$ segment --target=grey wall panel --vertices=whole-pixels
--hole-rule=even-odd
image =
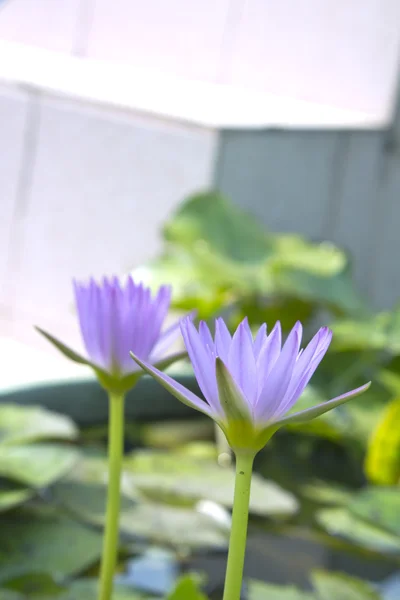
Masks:
[[[226,131],[221,133],[219,161],[216,168],[215,181],[218,188],[233,198],[233,200],[262,219],[268,228],[275,231],[301,232],[315,239],[324,239],[328,230],[332,190],[335,183],[334,170],[337,164],[340,138],[340,134],[336,132],[264,131]]]

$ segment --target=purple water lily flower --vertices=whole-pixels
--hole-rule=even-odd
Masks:
[[[128,277],[125,286],[121,284],[116,276],[110,279],[103,278],[101,285],[92,278],[87,284],[74,281],[75,298],[81,332],[88,358],[83,357],[67,347],[54,337],[40,329],[41,333],[69,358],[93,367],[103,383],[108,387],[109,378],[120,381],[124,380],[131,381],[133,375],[142,373],[141,369],[131,360],[129,353],[131,349],[143,360],[162,368],[183,357],[186,353],[175,354],[165,357],[166,350],[180,335],[179,320],[162,333],[162,328],[169,309],[171,298],[171,286],[161,286],[156,295],[152,296],[151,290],[140,283],[135,285],[132,277]]]
[[[314,407],[292,414],[287,414],[301,395],[328,349],[333,333],[326,327],[321,328],[305,348],[301,350],[302,326],[299,322],[292,329],[283,345],[280,322],[276,324],[268,336],[265,323],[261,326],[254,339],[246,318],[238,327],[232,337],[221,317],[215,324],[215,336],[213,337],[206,323],[201,322],[198,331],[190,320],[184,319],[181,324],[182,335],[200,388],[204,396],[205,401],[165,374],[153,367],[133,352],[132,357],[142,368],[181,401],[211,417],[220,425],[233,449],[246,448],[256,451],[262,448],[274,432],[281,426],[288,423],[298,423],[310,420],[345,402],[366,390],[370,383]]]

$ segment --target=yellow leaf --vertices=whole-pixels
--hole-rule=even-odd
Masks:
[[[372,433],[370,437],[364,466],[367,478],[372,482],[378,485],[391,485],[400,482],[400,397],[396,397],[386,406],[381,419]]]

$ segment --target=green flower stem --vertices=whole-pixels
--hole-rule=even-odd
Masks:
[[[112,595],[113,581],[115,570],[118,550],[119,534],[120,492],[120,487],[123,453],[124,431],[124,394],[116,394],[109,392],[109,399],[108,453],[108,487],[106,517],[101,566],[99,600],[110,600]]]
[[[240,600],[246,544],[252,471],[255,453],[243,452],[236,452],[236,472],[234,498],[230,539],[223,600]]]

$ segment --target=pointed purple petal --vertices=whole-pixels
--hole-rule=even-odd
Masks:
[[[217,318],[215,324],[215,346],[217,355],[227,364],[228,362],[228,358],[229,350],[232,338],[226,325],[222,318]]]
[[[255,337],[253,345],[253,350],[256,361],[264,344],[267,338],[267,327],[265,323],[260,326],[260,327]]]
[[[228,357],[228,367],[229,371],[250,405],[254,406],[257,396],[257,387],[256,368],[251,335],[247,321],[241,323],[238,327],[232,339]]]
[[[176,381],[156,368],[143,361],[131,352],[131,356],[134,361],[168,391],[183,403],[213,418],[215,418],[210,406],[196,395]]]
[[[187,318],[181,322],[181,330],[184,340],[195,374],[197,381],[202,392],[208,402],[216,411],[219,407],[217,385],[215,377],[215,373],[214,360],[203,344],[199,334],[191,321]]]
[[[180,325],[180,321],[177,321],[174,323],[162,333],[151,353],[149,359],[153,362],[157,360],[162,358],[168,348],[178,339],[181,334]]]
[[[280,355],[267,378],[257,403],[255,412],[256,420],[266,421],[270,420],[271,416],[277,411],[279,406],[284,398],[290,382],[301,342],[302,328],[300,322],[297,322],[290,333],[283,347]]]
[[[266,339],[259,354],[256,365],[257,373],[257,396],[259,397],[263,389],[266,380],[281,352],[281,326],[279,321],[278,321]]]
[[[213,353],[214,351],[214,341],[211,334],[209,329],[205,321],[200,321],[199,328],[199,334],[202,341],[204,347],[208,347]]]
[[[289,410],[295,403],[302,393],[309,382],[327,351],[329,347],[332,336],[332,332],[327,328],[321,328],[307,346],[297,361],[293,371],[293,375],[286,393],[285,398],[272,418],[278,418]]]
[[[331,400],[322,403],[316,406],[282,418],[274,422],[280,426],[285,424],[300,423],[306,422],[323,414],[359,395],[366,391],[370,387],[371,383],[370,381],[364,385],[335,398]]]

